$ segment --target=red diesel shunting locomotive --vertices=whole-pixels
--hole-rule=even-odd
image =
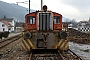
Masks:
[[[65,25],[63,28],[66,28],[63,30],[62,31],[62,15],[58,13],[50,11],[51,10],[47,10],[47,6],[45,4],[43,7],[43,10],[40,10],[39,12],[39,10],[35,12],[30,13],[25,16],[25,24],[23,26],[24,30],[22,34],[23,34],[22,47],[25,49],[23,50],[29,51],[39,49],[43,50],[41,49],[48,49],[46,50],[50,49],[54,50],[58,50],[62,51],[67,50],[69,45],[68,46],[67,33],[66,31],[67,27]]]

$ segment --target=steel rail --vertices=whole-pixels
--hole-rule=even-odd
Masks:
[[[30,53],[29,59],[27,60],[33,60],[34,57],[34,60],[36,60],[37,58],[37,60],[41,58],[43,58],[40,60],[46,59],[44,58],[49,59],[56,60],[57,59],[61,60],[65,60],[61,53],[57,52],[58,53],[48,53],[50,54],[45,53],[39,54],[40,53],[36,54]]]
[[[30,60],[31,60],[32,56],[32,54],[31,52],[29,59]]]
[[[73,56],[74,55],[78,58],[80,59],[78,60],[82,60],[79,56],[72,51],[73,50],[68,49],[68,52],[69,50],[72,54],[73,52]]]
[[[1,49],[6,46],[9,45],[11,43],[17,40],[22,37],[21,36],[18,36],[18,37],[17,36],[12,38],[12,39],[9,39],[10,42],[7,43],[2,45],[2,46],[0,46],[0,49]],[[13,40],[13,39],[15,39]],[[6,42],[4,41],[4,42]],[[17,37],[17,38],[16,38]],[[10,40],[11,40],[11,41]]]
[[[11,39],[20,35],[22,34],[18,34],[18,35],[13,36],[0,40],[0,43],[4,42]]]
[[[59,55],[61,58],[61,60],[65,60],[60,52]]]

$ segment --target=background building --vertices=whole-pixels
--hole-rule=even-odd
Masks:
[[[22,30],[22,24],[25,24],[22,22],[16,22],[15,28],[16,32],[21,32]]]
[[[79,31],[90,31],[90,23],[87,21],[80,21],[77,25]]]
[[[11,24],[12,24],[11,30],[14,31],[15,31],[15,26],[16,22],[15,22],[14,18],[3,18],[1,19],[0,20],[1,20],[9,22]]]
[[[12,24],[11,25],[8,21],[2,20],[0,20],[0,32],[7,31],[11,32],[12,30],[13,32],[12,27],[13,27]]]

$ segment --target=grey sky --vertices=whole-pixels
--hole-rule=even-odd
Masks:
[[[73,14],[72,16],[76,18],[78,20],[83,19],[84,20],[89,18],[90,16],[90,0],[67,0],[69,1],[64,0],[60,0],[60,2],[67,5],[75,8],[76,10],[77,8],[78,13],[76,13],[75,17]],[[73,12],[74,12],[74,11],[73,10]]]
[[[62,3],[69,5],[78,9],[82,9],[82,10],[86,8],[86,9],[90,7],[90,0],[71,0],[65,1],[67,0],[61,0],[61,4]]]
[[[89,9],[90,5],[90,0],[43,0],[43,4],[47,5],[49,10],[50,10],[60,13],[65,17],[68,18],[73,19],[73,18],[77,20],[75,21],[86,20],[90,17],[90,7]],[[40,10],[41,8],[40,4],[41,0],[31,0],[31,9]],[[9,3],[11,3],[22,2],[27,1],[29,0],[1,0]],[[20,3],[19,5],[23,6],[28,8],[28,4],[24,4]]]

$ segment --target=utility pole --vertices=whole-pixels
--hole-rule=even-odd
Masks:
[[[30,0],[29,1],[29,14],[30,12]]]
[[[24,1],[24,2],[16,2],[18,6],[18,3],[21,3],[28,4],[28,3],[25,2],[28,2],[28,1]],[[30,13],[30,0],[29,0],[29,13]]]
[[[42,11],[43,4],[43,0],[41,0],[41,9]]]

